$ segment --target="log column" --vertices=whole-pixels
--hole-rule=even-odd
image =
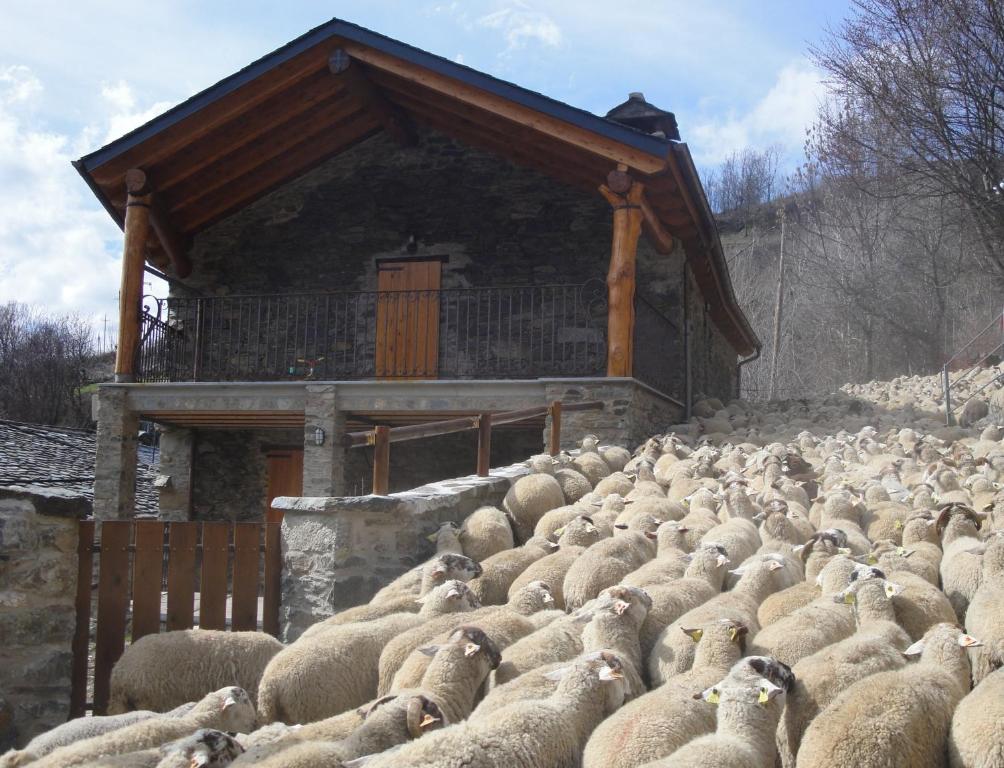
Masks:
[[[631,377],[633,369],[633,335],[635,318],[634,301],[636,278],[636,252],[643,221],[644,186],[633,180],[622,168],[608,174],[607,185],[601,187],[601,191],[613,207],[613,229],[611,258],[607,277],[608,299],[607,376]]]
[[[124,243],[119,314],[119,338],[116,357],[115,372],[115,382],[133,382],[135,374],[135,359],[141,331],[140,322],[146,246],[150,225],[150,208],[152,200],[145,173],[137,168],[126,172],[127,203],[124,230]]]

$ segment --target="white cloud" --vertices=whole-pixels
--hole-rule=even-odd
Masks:
[[[103,209],[96,205],[89,191],[69,163],[88,135],[108,135],[110,125],[125,125],[140,119],[149,111],[138,108],[126,83],[120,84],[109,90],[108,102],[127,112],[110,112],[105,125],[90,126],[74,136],[50,130],[39,117],[38,102],[45,88],[28,67],[16,66],[0,70],[0,260],[0,301],[17,301],[44,306],[49,312],[76,313],[98,325],[106,313],[114,329],[120,270],[121,232]]]
[[[806,128],[814,121],[825,90],[820,73],[807,60],[799,60],[786,65],[778,72],[770,89],[745,112],[703,118],[690,128],[688,137],[700,162],[705,165],[721,163],[732,151],[750,147],[765,147],[772,144],[779,144],[785,153],[793,155],[800,151],[805,138]]]
[[[506,53],[510,53],[524,47],[529,42],[535,41],[549,47],[559,47],[563,40],[561,28],[547,15],[530,9],[521,3],[480,17],[477,21],[477,25],[484,28],[501,30],[508,46]]]
[[[138,108],[136,98],[132,88],[127,82],[121,80],[111,84],[106,83],[102,85],[101,96],[111,110],[108,127],[104,140],[104,144],[120,137],[161,114],[172,106],[173,102],[165,101],[159,101],[145,109]]]

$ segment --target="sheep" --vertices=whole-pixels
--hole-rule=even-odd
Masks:
[[[352,609],[311,625],[300,636],[299,640],[309,639],[338,626],[344,626],[363,621],[369,621],[395,614],[416,612],[418,616],[415,623],[421,623],[420,617],[429,618],[441,615],[470,611],[482,606],[469,584],[459,580],[450,580],[444,582],[421,597],[408,599],[410,604],[400,607],[408,609],[384,613],[387,608],[396,605],[390,602],[375,606],[357,606],[361,609],[369,607],[376,609],[373,615],[357,612]],[[356,620],[350,622],[346,614]]]
[[[553,605],[553,599],[547,586],[541,582],[531,582],[513,596],[513,600],[504,606],[480,612],[476,617],[481,627],[486,629],[498,640],[497,647],[504,648],[516,640],[536,630],[537,625],[530,616]],[[387,693],[419,686],[430,663],[428,654],[423,654],[419,648],[410,653],[392,677]],[[442,632],[437,636],[446,640],[457,625],[453,622],[447,632]]]
[[[424,595],[437,585],[449,580],[469,581],[482,573],[480,564],[467,557],[450,553],[446,553],[434,557],[422,565],[407,572],[379,590],[370,600],[371,606],[393,601],[399,602]]]
[[[707,531],[701,539],[702,544],[714,543],[723,546],[729,558],[735,563],[741,563],[755,554],[762,544],[756,525],[750,521],[740,518],[731,518],[725,522]]]
[[[372,621],[334,626],[311,637],[300,639],[276,655],[265,669],[259,686],[258,703],[259,715],[264,722],[305,723],[331,716],[365,703],[377,696],[379,662],[382,649],[389,641],[423,620],[412,614],[392,614]]]
[[[476,510],[467,517],[461,525],[459,536],[464,555],[479,563],[502,551],[513,548],[514,544],[513,534],[508,519],[502,510],[491,506],[484,506]]]
[[[922,578],[912,573],[904,571],[891,571],[886,574],[888,578],[903,587],[902,591],[892,598],[898,623],[903,627],[913,640],[919,640],[933,626],[940,623],[957,621],[955,613],[950,601],[943,592]]]
[[[227,734],[213,729],[199,729],[189,736],[174,741],[155,748],[104,757],[88,763],[88,768],[190,768],[201,765],[224,766],[228,765],[244,751],[241,745],[233,738]]]
[[[598,453],[582,451],[572,462],[572,467],[586,478],[594,489],[598,483],[606,477],[611,474],[611,468]]]
[[[695,735],[712,732],[715,726],[714,710],[692,698],[694,690],[702,690],[722,679],[742,655],[742,646],[747,628],[726,619],[710,622],[702,627],[689,629],[689,635],[696,645],[693,669],[669,679],[661,686],[629,702],[599,725],[587,743],[583,756],[583,768],[631,768],[670,754]]]
[[[977,687],[960,701],[953,715],[949,740],[949,762],[952,768],[998,768],[1004,764],[1004,669],[999,669],[985,677]]]
[[[520,543],[525,543],[533,534],[534,528],[539,519],[548,511],[565,505],[565,497],[560,485],[553,475],[539,471],[519,478],[512,484],[503,501],[503,508],[510,518],[515,540]]]
[[[612,471],[623,471],[632,457],[630,452],[626,448],[619,446],[603,446],[598,448],[598,453]]]
[[[988,545],[983,558],[982,583],[968,606],[965,621],[966,628],[980,639],[983,645],[974,649],[972,660],[973,685],[979,685],[991,672],[1004,666],[1004,532],[999,532]]]
[[[255,710],[247,692],[237,686],[228,686],[205,696],[183,717],[158,717],[131,724],[107,733],[95,736],[60,747],[31,764],[39,768],[68,768],[89,763],[102,758],[150,749],[189,735],[200,728],[212,728],[227,732],[249,731],[255,723]]]
[[[759,631],[750,643],[750,652],[759,655],[770,655],[791,666],[801,659],[818,651],[830,644],[850,636],[855,630],[854,615],[849,605],[842,602],[836,603],[829,597],[847,586],[850,562],[845,558],[833,558],[820,575],[823,596]]]
[[[727,618],[748,627],[752,635],[759,631],[756,616],[757,607],[766,596],[778,588],[777,572],[785,568],[783,561],[767,556],[764,560],[751,564],[732,591],[717,595],[707,602],[689,611],[664,629],[656,641],[648,660],[649,678],[653,685],[660,685],[671,676],[690,669],[693,659],[693,644],[681,638],[680,627],[701,626],[708,621],[720,618]]]
[[[622,578],[655,556],[656,546],[648,535],[632,531],[625,531],[612,538],[602,540],[593,545],[577,558],[568,570],[562,588],[567,610],[574,610],[583,606],[603,589],[618,583]]]
[[[586,548],[603,538],[603,534],[590,517],[583,515],[578,515],[570,520],[562,527],[553,532],[557,537],[557,543],[559,547],[576,546]]]
[[[538,581],[547,585],[552,596],[554,608],[564,610],[565,606],[564,596],[562,588],[565,577],[573,562],[585,551],[585,547],[567,546],[560,546],[559,550],[532,563],[520,574],[515,578],[509,588],[508,596],[509,600],[521,589],[532,582]]]
[[[821,591],[815,580],[830,560],[841,551],[849,554],[849,550],[845,547],[846,539],[840,529],[828,529],[812,535],[800,551],[800,556],[804,565],[804,581],[784,589],[767,597],[758,609],[757,618],[760,626],[765,627],[810,603],[821,595]]]
[[[779,758],[784,768],[793,768],[799,745],[808,723],[845,687],[875,673],[902,668],[906,662],[902,653],[910,643],[910,637],[896,622],[891,598],[901,587],[880,578],[871,578],[854,582],[831,599],[841,602],[849,601],[854,608],[857,630],[854,634],[798,661],[793,668],[795,682],[788,694],[786,709],[777,731],[777,743]]]
[[[596,495],[602,498],[615,493],[623,497],[627,497],[634,489],[634,484],[628,476],[622,472],[612,472],[595,484],[593,490]]]
[[[0,768],[11,768],[36,760],[60,747],[113,731],[131,724],[157,717],[180,717],[185,715],[195,706],[195,702],[188,702],[164,714],[148,710],[138,710],[115,715],[83,717],[73,719],[36,736],[21,750],[12,750],[0,756]]]
[[[386,768],[406,765],[415,768],[496,768],[500,766],[527,768],[550,768],[577,764],[584,744],[597,724],[621,704],[625,693],[621,663],[614,654],[605,651],[583,656],[570,666],[553,672],[552,676],[559,679],[557,690],[546,699],[514,703],[498,711],[495,718],[468,722],[452,726],[374,758],[367,768]]]
[[[802,740],[797,759],[799,768],[812,768],[835,765],[883,766],[909,768],[944,765],[952,712],[969,689],[970,667],[965,649],[979,642],[951,624],[937,624],[924,637],[905,651],[906,655],[920,655],[919,663],[897,670],[879,672],[844,688],[809,725]]]
[[[592,487],[587,477],[570,465],[561,467],[554,472],[554,476],[562,490],[566,503],[573,504],[592,492]]]
[[[633,518],[642,515],[649,515],[663,521],[673,520],[680,521],[686,516],[687,510],[681,503],[664,497],[645,496],[638,498],[625,499],[625,509],[616,519],[615,523],[630,523]]]
[[[959,622],[964,622],[968,605],[978,589],[982,576],[982,555],[984,546],[978,535],[982,523],[970,508],[960,504],[949,504],[942,509],[937,519],[937,529],[941,531],[943,554],[940,570],[943,591],[951,602]]]
[[[534,529],[534,537],[551,540],[555,538],[554,532],[566,525],[568,521],[580,515],[589,515],[600,506],[601,502],[593,500],[590,495],[573,504],[567,505],[548,511],[537,523]]]
[[[648,764],[652,766],[679,766],[700,765],[709,768],[772,768],[776,759],[775,731],[785,704],[786,686],[779,686],[763,674],[763,660],[759,657],[738,662],[724,679],[695,696],[717,707],[717,724],[714,732],[693,739],[663,759]]]
[[[645,588],[652,600],[652,606],[649,610],[639,636],[644,658],[648,658],[660,633],[669,625],[688,611],[706,602],[721,591],[729,561],[722,551],[714,547],[705,547],[686,557],[688,561],[682,578],[666,583],[649,585]]]
[[[515,596],[511,602],[501,606],[486,606],[461,616],[440,616],[408,629],[391,638],[379,651],[377,695],[385,695],[392,690],[398,674],[408,662],[409,670],[401,677],[420,678],[425,666],[422,655],[413,656],[413,652],[421,646],[429,643],[445,633],[451,632],[461,623],[479,626],[492,637],[499,648],[504,648],[521,638],[537,631],[537,624],[527,616],[517,612],[516,608],[527,610],[523,593],[532,592],[538,600],[533,607],[541,608],[546,607],[544,600],[546,593],[537,586],[528,584]]]
[[[495,554],[482,563],[482,574],[469,585],[483,606],[502,605],[507,601],[509,589],[515,579],[532,563],[557,550],[558,546],[552,542],[532,537],[521,546]]]
[[[257,696],[258,683],[267,664],[285,646],[266,632],[232,632],[196,629],[146,635],[128,646],[114,666],[111,674],[108,713],[113,715],[135,710],[163,712],[201,698],[211,691],[233,684],[243,687],[253,699]]]
[[[591,618],[593,606],[589,605],[572,614],[555,620],[547,625],[521,638],[503,650],[503,657],[500,666],[492,675],[492,686],[498,686],[515,679],[524,673],[550,663],[573,658],[583,652],[582,634],[585,626]]]

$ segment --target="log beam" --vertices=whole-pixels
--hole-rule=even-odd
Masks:
[[[161,197],[151,191],[150,218],[150,224],[162,248],[170,259],[176,276],[183,279],[189,276],[192,270],[192,265],[187,253],[184,240],[172,225]]]
[[[413,146],[417,141],[415,129],[407,115],[388,100],[364,73],[360,64],[354,61],[344,49],[339,48],[335,50],[329,58],[329,70],[346,90],[349,96],[375,115],[382,126],[400,146]]]
[[[125,174],[127,198],[124,232],[123,260],[119,304],[119,339],[116,353],[115,380],[119,382],[130,382],[134,380],[136,354],[140,337],[140,318],[147,237],[150,230],[150,209],[152,196],[146,182],[146,175],[141,171],[133,169]]]
[[[644,186],[629,177],[624,168],[609,174],[607,184],[601,186],[601,191],[613,207],[613,232],[610,264],[607,277],[608,301],[607,375],[621,377],[631,376],[633,369],[633,342],[635,315],[634,304],[637,244],[643,223],[642,201],[644,197]]]
[[[642,228],[647,238],[658,253],[666,255],[672,252],[675,241],[673,236],[665,227],[649,202],[646,194],[640,193],[638,204],[641,208],[642,220]],[[607,185],[600,185],[600,192],[615,208],[621,200],[620,196]]]

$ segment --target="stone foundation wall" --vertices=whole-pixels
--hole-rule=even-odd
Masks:
[[[91,505],[87,498],[27,487],[0,487],[0,617],[0,699],[5,699],[13,720],[14,740],[21,747],[34,736],[65,721],[69,714],[77,568],[77,522],[91,513]]]
[[[566,450],[574,449],[583,435],[591,433],[597,435],[601,442],[619,445],[632,449],[654,434],[665,431],[669,426],[682,420],[684,409],[682,404],[674,402],[633,379],[599,379],[572,383],[564,382],[549,384],[547,388],[547,401],[560,400],[564,403],[599,400],[605,404],[603,410],[571,411],[562,414],[561,447]],[[551,423],[549,418],[545,426],[545,440],[549,432]]]
[[[280,620],[283,642],[292,642],[310,625],[333,615],[336,611],[367,602],[380,587],[434,555],[434,546],[426,537],[446,521],[458,522],[480,506],[500,504],[512,481],[526,473],[526,468],[521,465],[493,470],[491,478],[465,477],[424,486],[410,491],[381,497],[281,498],[274,504],[285,511],[282,527],[283,563]]]

